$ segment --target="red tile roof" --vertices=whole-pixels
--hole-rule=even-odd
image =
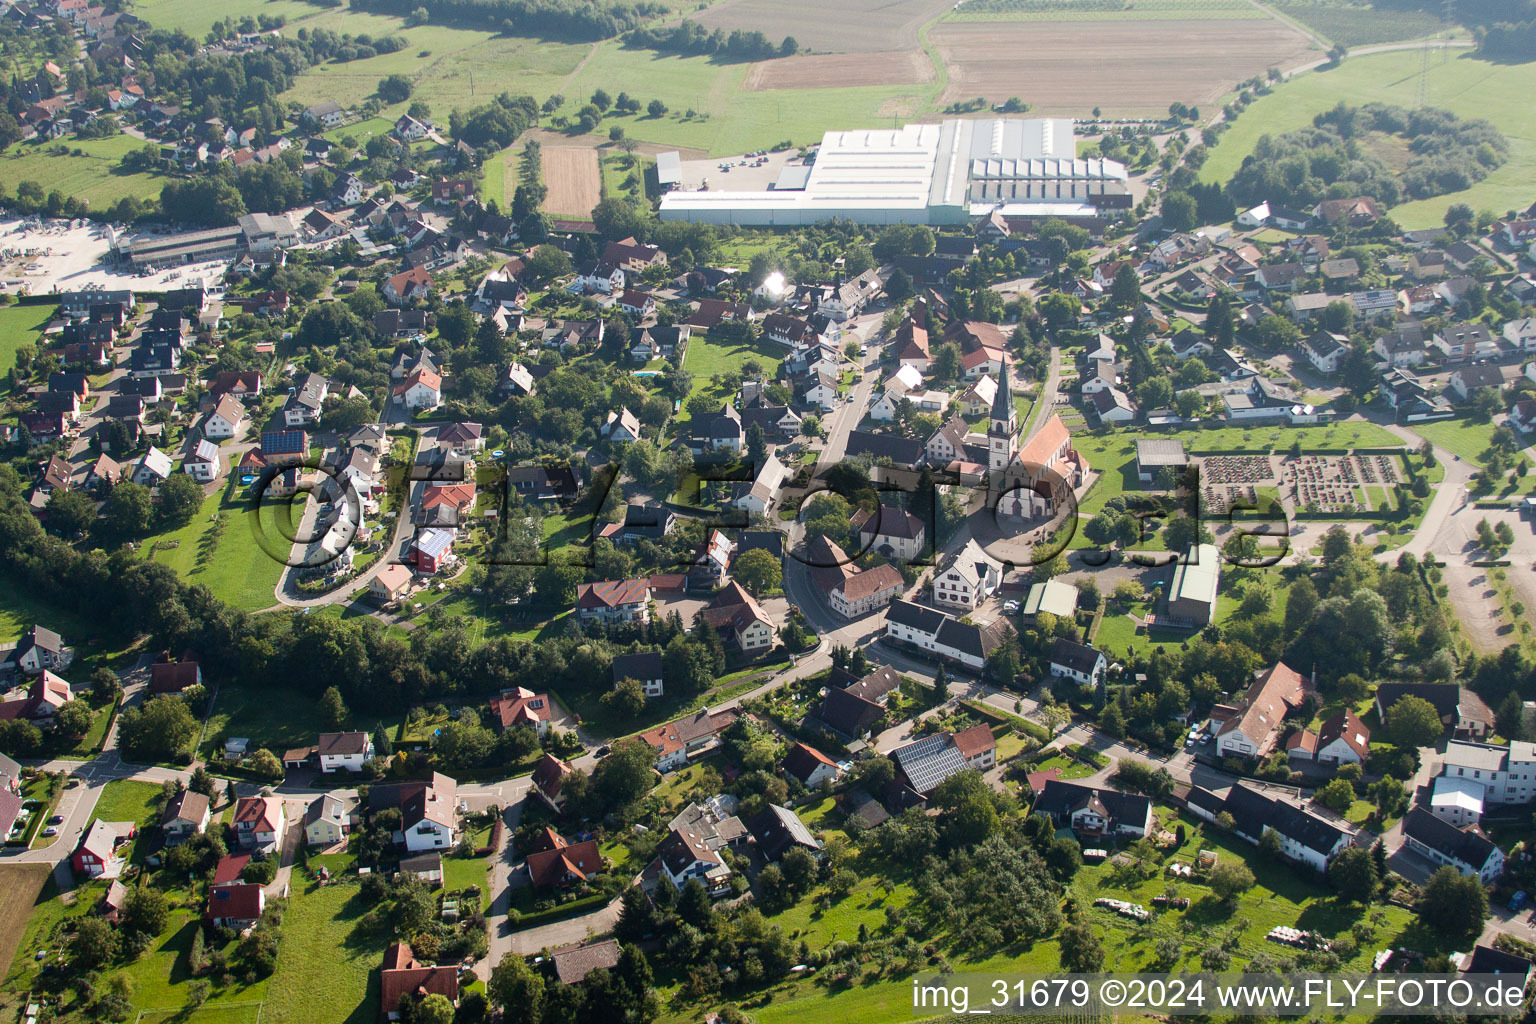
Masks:
[[[570,844],[556,849],[533,853],[525,859],[532,884],[541,887],[553,887],[565,884],[570,880],[586,880],[601,870],[602,860],[595,839],[575,844]]]
[[[969,759],[996,747],[995,738],[990,727],[984,724],[980,724],[954,734],[954,744],[964,758]]]

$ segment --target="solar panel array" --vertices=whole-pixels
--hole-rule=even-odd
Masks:
[[[966,769],[964,758],[954,746],[949,735],[942,732],[897,749],[891,753],[916,792],[925,794],[935,788],[945,779]]]

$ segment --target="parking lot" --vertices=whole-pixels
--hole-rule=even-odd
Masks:
[[[38,294],[97,286],[110,289],[158,290],[190,286],[199,281],[211,291],[220,291],[228,259],[195,264],[145,274],[106,263],[115,236],[113,227],[86,220],[45,220],[37,218],[11,218],[0,221],[0,290],[9,293]]]

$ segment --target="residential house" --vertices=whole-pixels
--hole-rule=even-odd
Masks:
[[[455,780],[435,771],[430,781],[374,785],[369,792],[370,813],[375,813],[387,807],[398,808],[401,814],[401,826],[393,838],[412,853],[452,848],[458,838],[458,803]]]
[[[1311,760],[1319,764],[1340,765],[1347,763],[1363,764],[1368,759],[1370,732],[1350,708],[1345,708],[1325,721],[1316,733],[1304,728],[1293,734],[1287,742],[1287,751],[1292,761]]]
[[[188,790],[182,790],[168,801],[160,818],[160,828],[166,845],[174,845],[204,831],[210,820],[210,802],[208,796]]]
[[[240,798],[237,802],[233,819],[237,845],[243,849],[248,849],[261,853],[271,853],[279,851],[285,832],[286,822],[282,800],[276,797],[249,796]]]
[[[1281,722],[1290,711],[1299,706],[1311,688],[1306,679],[1283,662],[1277,662],[1251,685],[1241,702],[1236,705],[1218,704],[1212,713],[1218,752],[1221,756],[1262,757],[1274,747]]]
[[[417,300],[425,300],[433,290],[433,284],[430,272],[423,267],[417,267],[386,278],[381,291],[385,300],[394,305],[405,305]]]
[[[637,738],[655,750],[657,756],[655,767],[659,772],[666,773],[686,765],[690,757],[700,755],[714,746],[717,736],[736,720],[737,712],[733,709],[713,713],[706,707],[690,715],[639,734]]]
[[[989,557],[975,540],[967,540],[966,546],[935,573],[932,585],[933,599],[936,605],[975,610],[1001,583],[1001,567]]]
[[[882,504],[874,514],[861,509],[855,512],[852,523],[860,538],[862,550],[876,552],[887,557],[910,561],[925,552],[926,531],[923,522],[917,517],[902,509]]]
[[[214,927],[242,931],[252,927],[261,919],[265,908],[265,887],[261,884],[236,882],[211,887],[208,891],[205,918]]]
[[[1059,636],[1053,643],[1049,656],[1049,669],[1054,675],[1073,680],[1081,685],[1096,687],[1102,683],[1108,664],[1104,654],[1089,646],[1072,641]]]
[[[634,442],[640,440],[640,425],[637,417],[625,407],[617,411],[610,411],[600,433],[606,439],[617,442]]]
[[[703,837],[689,830],[673,829],[657,848],[657,860],[667,881],[679,892],[692,880],[698,879],[712,897],[723,896],[730,891],[730,869],[717,850],[711,849]]]
[[[979,771],[985,771],[996,766],[996,740],[991,727],[983,723],[953,734],[953,743],[963,758],[968,769]]]
[[[1410,810],[1403,820],[1402,829],[1404,844],[1408,849],[1434,864],[1451,866],[1463,875],[1477,877],[1484,885],[1491,885],[1503,874],[1505,862],[1504,852],[1474,823],[1458,828],[1420,806]]]
[[[306,846],[328,848],[346,842],[351,830],[352,814],[344,800],[333,794],[327,793],[318,796],[307,806],[303,820]]]
[[[1462,367],[1451,374],[1447,389],[1461,402],[1469,401],[1474,393],[1483,388],[1501,389],[1505,380],[1499,365],[1488,363],[1475,363]]]
[[[441,995],[452,1004],[457,1004],[459,997],[459,965],[426,966],[415,960],[410,946],[403,942],[392,944],[385,952],[380,978],[380,1001],[381,1015],[384,1021],[396,1021],[402,1019],[399,1007],[403,998],[419,1003],[429,995]]]
[[[373,759],[374,749],[371,737],[365,732],[320,733],[318,737],[316,751],[322,772],[327,774],[340,770],[360,773],[367,762]]]
[[[572,765],[545,752],[541,757],[530,777],[531,790],[556,814],[563,813],[566,799],[562,792],[565,780],[577,771]]]
[[[492,722],[502,731],[520,726],[529,726],[541,738],[548,736],[553,725],[554,702],[549,694],[537,692],[520,686],[513,689],[503,691],[489,702]]]
[[[1341,367],[1343,359],[1351,350],[1349,340],[1346,335],[1325,331],[1316,331],[1302,341],[1303,350],[1312,366],[1321,373],[1330,374],[1336,373]]]
[[[197,442],[192,452],[183,460],[183,470],[200,483],[210,483],[218,479],[222,472],[223,466],[222,454],[218,446],[210,440],[202,439]]]
[[[615,686],[624,679],[632,679],[641,684],[644,694],[649,699],[664,696],[664,678],[662,657],[659,649],[614,655],[611,664],[611,676]]]
[[[135,465],[131,475],[132,481],[142,486],[154,488],[169,478],[173,469],[169,455],[152,445]]]
[[[531,885],[537,889],[562,889],[577,883],[587,882],[603,869],[603,861],[596,840],[587,840],[571,844],[551,828],[545,830],[550,848],[527,853],[525,865]]]
[[[378,603],[385,604],[400,600],[409,593],[414,575],[409,567],[401,564],[393,564],[384,566],[369,584],[369,595]]]
[[[74,873],[78,877],[115,879],[120,874],[125,862],[125,857],[119,853],[120,847],[136,835],[136,826],[131,822],[110,822],[98,819],[91,823],[69,860]]]
[[[883,607],[900,595],[906,586],[900,571],[888,562],[862,570],[842,548],[824,536],[817,535],[809,543],[807,559],[813,581],[826,594],[828,603],[832,610],[844,618],[856,618]]]
[[[73,661],[73,649],[65,646],[61,636],[53,630],[34,624],[26,630],[18,640],[14,648],[6,655],[4,666],[27,675],[37,675],[47,671],[65,671]]]
[[[887,609],[886,632],[887,637],[969,669],[979,671],[984,667],[988,657],[997,646],[999,639],[995,630],[960,621],[937,611],[903,600],[894,600]]]
[[[1507,345],[1516,351],[1524,353],[1536,351],[1536,317],[1524,317],[1510,320],[1505,324],[1502,332],[1503,338]]]
[[[1140,794],[1128,794],[1100,786],[1092,786],[1055,779],[1046,781],[1033,806],[1033,813],[1046,815],[1060,827],[1070,827],[1081,837],[1123,837],[1129,839],[1143,839],[1152,828],[1152,801]]]
[[[1501,352],[1498,339],[1485,324],[1460,323],[1451,325],[1433,336],[1431,344],[1442,353],[1447,361],[1460,361],[1495,357]]]
[[[747,822],[747,827],[764,858],[770,862],[777,861],[791,849],[800,848],[819,856],[822,847],[795,812],[785,807],[770,803],[766,808]]]
[[[321,418],[324,402],[329,393],[329,382],[320,374],[308,372],[297,384],[283,406],[284,425],[290,429],[317,425]]]
[[[583,622],[597,620],[612,623],[649,621],[650,584],[647,578],[632,579],[579,584],[576,606],[577,615]]]
[[[701,613],[706,624],[721,633],[723,638],[744,654],[754,656],[765,653],[774,646],[776,629],[772,620],[747,590],[734,579],[720,589]]]
[[[791,746],[781,762],[781,766],[785,774],[796,779],[808,790],[815,790],[824,782],[835,782],[841,773],[837,764],[817,749],[802,742],[797,742]]]

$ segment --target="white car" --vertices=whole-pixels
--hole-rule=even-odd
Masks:
[[[1013,613],[1019,611],[1019,602],[1016,600],[1009,600],[1004,603],[1003,607],[1004,613]]]

